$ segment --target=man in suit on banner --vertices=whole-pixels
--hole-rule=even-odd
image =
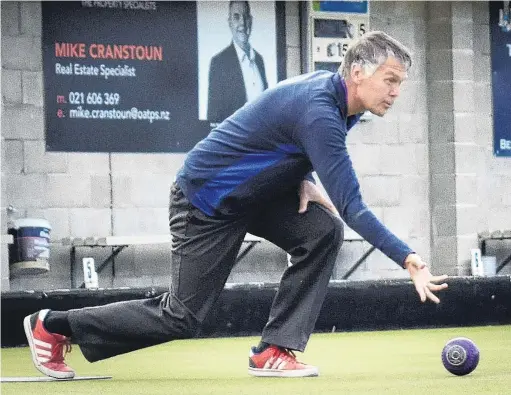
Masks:
[[[210,64],[209,75],[208,108],[207,114],[209,122],[221,122],[249,101],[253,99],[268,88],[263,58],[250,44],[249,40],[252,29],[252,17],[248,1],[230,1],[228,22],[232,33],[232,41],[230,45],[213,57]]]

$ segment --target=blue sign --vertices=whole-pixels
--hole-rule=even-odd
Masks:
[[[353,0],[349,1],[313,1],[313,10],[316,11],[330,12],[349,13],[360,13],[367,14],[368,10],[368,1]]]
[[[502,157],[511,157],[511,23],[509,5],[509,1],[490,1],[490,8],[491,55],[492,73],[493,105],[494,133],[494,155]]]

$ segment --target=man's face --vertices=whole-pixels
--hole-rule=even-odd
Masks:
[[[231,5],[230,9],[229,18],[229,26],[231,30],[233,39],[235,43],[244,49],[248,46],[248,43],[251,32],[252,24],[252,17],[249,12],[247,4],[243,2],[236,2]]]
[[[357,92],[365,108],[375,115],[382,116],[386,113],[400,94],[400,88],[401,84],[407,77],[405,66],[401,64],[398,60],[393,57],[389,57],[384,64],[380,65],[372,75],[368,76],[364,75],[360,77]]]

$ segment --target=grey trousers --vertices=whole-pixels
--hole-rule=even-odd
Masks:
[[[72,331],[72,341],[79,345],[85,358],[92,362],[172,340],[194,337],[219,296],[232,269],[246,232],[265,238],[291,254],[293,264],[285,270],[271,308],[269,319],[262,333],[262,341],[299,351],[303,351],[313,330],[327,291],[328,284],[343,237],[342,222],[319,204],[310,203],[306,213],[298,214],[299,203],[297,193],[256,207],[249,214],[236,217],[209,217],[190,204],[175,183],[171,188],[169,218],[172,241],[171,290],[154,298],[121,302],[95,307],[70,310],[68,318]]]

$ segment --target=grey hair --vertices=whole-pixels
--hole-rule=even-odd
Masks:
[[[411,55],[409,49],[395,39],[383,32],[379,31],[373,31],[365,34],[351,45],[346,52],[338,71],[344,79],[349,78],[351,72],[352,66],[357,64],[361,66],[368,75],[370,75],[391,56],[396,58],[399,62],[405,66],[406,72],[411,67],[412,63]]]

